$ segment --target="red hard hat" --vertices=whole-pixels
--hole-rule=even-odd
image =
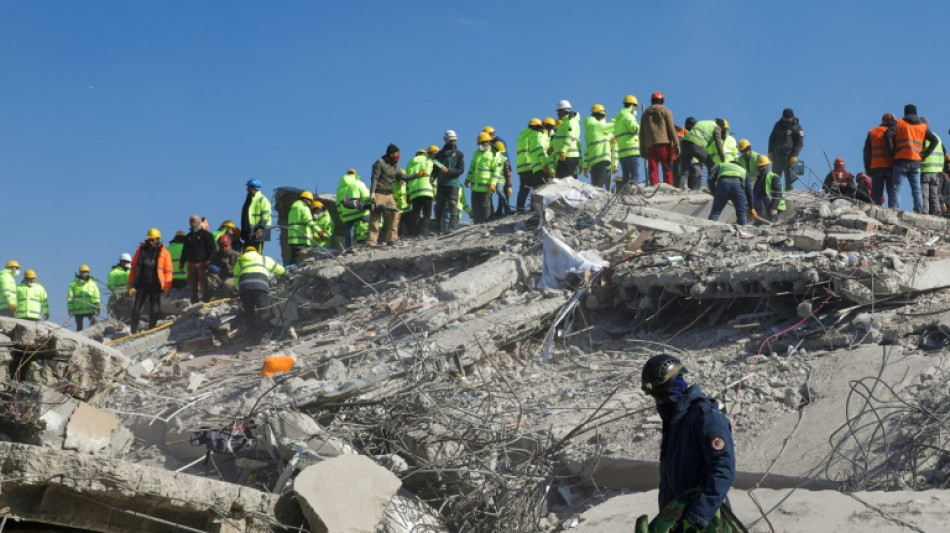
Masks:
[[[218,238],[218,242],[219,246],[230,246],[231,244],[231,240],[229,236],[225,234],[223,234]]]
[[[660,91],[657,91],[652,94],[651,99],[652,100],[664,100],[664,96],[663,95]]]
[[[834,167],[844,167],[845,165],[845,161],[841,158],[836,158],[834,161]]]
[[[896,121],[896,117],[891,113],[885,113],[882,117],[881,121],[886,124],[895,122]]]

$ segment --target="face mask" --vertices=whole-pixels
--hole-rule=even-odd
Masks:
[[[393,154],[391,154],[390,157],[393,162],[393,163],[397,163],[400,160],[401,154],[397,153]]]
[[[489,149],[490,145],[486,143],[481,143],[478,145],[478,149],[481,151],[486,151]]]

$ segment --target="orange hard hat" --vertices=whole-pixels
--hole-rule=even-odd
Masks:
[[[664,95],[659,91],[657,91],[652,94],[651,99],[652,100],[654,101],[659,100],[664,100]]]

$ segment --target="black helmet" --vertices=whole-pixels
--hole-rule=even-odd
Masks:
[[[653,395],[661,393],[668,387],[675,377],[681,374],[687,373],[687,370],[678,358],[669,354],[660,354],[650,358],[643,367],[641,389],[648,394]]]

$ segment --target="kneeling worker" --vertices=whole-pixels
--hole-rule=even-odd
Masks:
[[[250,341],[254,343],[260,342],[262,337],[261,326],[261,314],[270,307],[270,286],[269,282],[272,277],[283,275],[285,271],[284,267],[268,257],[261,255],[254,246],[248,246],[234,267],[232,282],[238,286],[240,300],[243,308]]]

